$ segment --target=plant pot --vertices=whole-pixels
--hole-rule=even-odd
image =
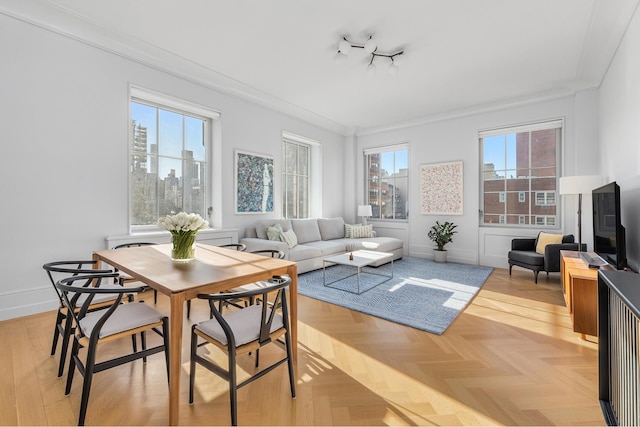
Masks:
[[[447,261],[447,251],[445,250],[439,250],[435,249],[433,252],[434,261],[437,262],[442,263],[446,263]]]

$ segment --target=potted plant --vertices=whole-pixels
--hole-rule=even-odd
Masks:
[[[428,238],[437,244],[437,248],[434,252],[434,261],[439,262],[446,262],[447,254],[446,250],[444,248],[447,243],[452,242],[452,236],[456,233],[455,228],[458,226],[446,220],[443,224],[436,220],[436,224],[432,226],[428,233]]]

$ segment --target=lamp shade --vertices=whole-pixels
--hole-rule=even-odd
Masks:
[[[365,217],[369,217],[372,216],[372,209],[371,205],[359,205],[357,209],[357,216]]]
[[[590,175],[586,176],[577,176],[559,177],[559,194],[563,195],[578,194],[590,194],[592,190],[601,186],[603,182],[603,177],[596,175]]]

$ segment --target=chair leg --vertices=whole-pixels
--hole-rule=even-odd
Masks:
[[[154,294],[154,304],[157,304],[157,299],[158,293],[156,289],[153,290]]]
[[[67,354],[70,337],[72,336],[75,331],[75,328],[73,328],[73,319],[72,314],[68,313],[65,320],[64,330],[62,332],[63,337],[58,372],[58,377],[62,377]]]
[[[190,317],[191,305],[191,300],[187,300],[187,319],[191,318]]]
[[[512,270],[513,265],[511,264],[509,264],[509,276],[511,276]]]
[[[146,350],[147,346],[146,345],[146,333],[145,331],[141,331],[141,341],[142,351]],[[146,363],[147,361],[147,357],[145,356],[143,356],[143,363]]]
[[[285,342],[288,361],[287,359],[288,366],[291,394],[292,398],[296,398],[294,371],[292,353],[292,348],[290,336],[288,330],[285,335]]]
[[[538,277],[539,271],[535,270],[537,271],[534,271],[534,281],[536,285],[538,282]]]
[[[190,364],[190,369],[189,392],[189,404],[192,404],[194,399],[195,374],[196,365],[197,340],[197,336],[192,330],[191,337],[191,341]]]
[[[54,355],[57,347],[58,340],[60,333],[60,329],[58,329],[62,327],[62,321],[67,317],[59,310],[58,310],[56,322],[54,329],[54,331],[52,343],[51,355]]]
[[[72,350],[70,357],[70,361],[68,371],[66,388],[65,389],[65,395],[69,395],[70,393],[72,383],[76,366],[76,358],[78,354],[79,350],[79,345],[78,340],[74,339]]]
[[[229,349],[228,357],[229,367],[229,378],[230,400],[231,422],[231,426],[237,426],[237,389],[236,366],[235,349]]]
[[[83,386],[79,418],[78,425],[83,426],[85,421],[86,413],[88,405],[88,401],[91,387],[95,364],[96,346],[90,344],[88,347]]]
[[[170,379],[170,365],[169,342],[170,344],[169,335],[169,329],[168,318],[164,316],[163,320],[162,330],[163,328],[163,335],[164,349],[166,365],[167,378],[168,383]]]

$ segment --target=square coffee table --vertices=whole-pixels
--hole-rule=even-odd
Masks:
[[[361,273],[370,274],[386,277],[386,279],[366,290],[369,290],[393,278],[393,254],[381,252],[361,250],[349,252],[324,258],[323,263],[323,285],[326,287],[331,287],[360,295],[363,291],[360,288],[360,277]],[[326,282],[326,268],[327,264],[337,264],[356,268],[354,273],[330,282]],[[391,275],[389,276],[368,270],[363,272],[364,267],[370,266],[375,262],[388,259],[391,263]],[[357,275],[357,292],[342,288],[330,285],[344,280]],[[353,259],[349,259],[352,253]]]

